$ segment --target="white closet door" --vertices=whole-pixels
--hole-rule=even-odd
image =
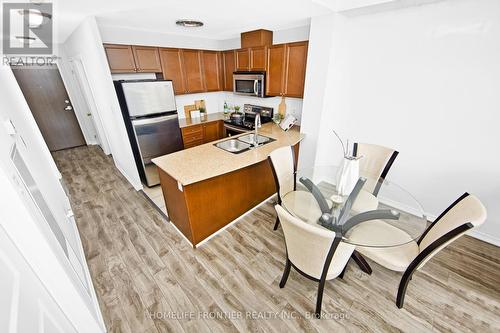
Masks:
[[[0,287],[0,326],[0,332],[19,333],[30,333],[34,332],[55,333],[67,333],[76,332],[75,329],[39,280],[37,276],[32,270],[14,244],[10,239],[0,224],[0,274],[1,278]]]

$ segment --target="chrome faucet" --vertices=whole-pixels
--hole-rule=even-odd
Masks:
[[[258,128],[262,127],[261,126],[261,120],[259,112],[258,114],[257,112],[255,116],[254,131],[254,146],[257,147],[259,143],[258,140]]]

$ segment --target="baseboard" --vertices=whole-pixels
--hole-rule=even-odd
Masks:
[[[483,241],[496,246],[499,247],[500,247],[500,238],[495,237],[488,234],[483,233],[478,230],[473,230],[466,234],[468,235],[479,240]]]
[[[116,162],[114,163],[116,167],[120,172],[134,188],[137,191],[143,190],[143,186],[141,182],[138,183],[133,181],[123,170]]]

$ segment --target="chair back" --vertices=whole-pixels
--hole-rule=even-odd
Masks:
[[[310,276],[320,280],[328,253],[335,237],[335,233],[329,230],[311,225],[296,218],[286,211],[280,205],[276,205],[275,208],[278,214],[282,227],[285,238],[287,253],[289,259],[295,267]],[[341,273],[348,261],[355,247],[352,245],[341,242],[337,248],[330,264],[326,278],[327,280],[335,278]]]
[[[294,190],[294,174],[295,170],[294,163],[293,149],[290,145],[276,149],[269,156],[269,160],[272,167],[279,199],[279,203],[281,203],[281,198],[288,193]]]
[[[354,143],[353,156],[364,156],[360,160],[360,175],[368,178],[363,189],[377,195],[381,184],[377,181],[380,179],[385,179],[385,178],[398,154],[398,152],[392,149],[380,145],[361,143]]]
[[[465,193],[451,205],[429,226],[418,242],[420,253],[428,248],[436,247],[432,251],[419,266],[420,269],[428,260],[442,249],[472,228],[477,227],[484,223],[487,217],[487,212],[485,207],[476,196]],[[460,232],[451,233],[452,231],[463,230]],[[439,246],[435,246],[440,239]],[[463,228],[467,225],[471,227]]]

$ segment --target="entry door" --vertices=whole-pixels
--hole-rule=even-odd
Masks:
[[[11,333],[35,332],[66,333],[76,332],[76,330],[47,291],[15,245],[0,224],[0,274],[1,278],[0,287],[0,331]]]
[[[74,110],[56,65],[43,68],[37,68],[21,67],[12,69],[15,76],[29,106],[37,124],[50,151],[55,151],[85,145],[86,143],[83,135],[75,115]]]

